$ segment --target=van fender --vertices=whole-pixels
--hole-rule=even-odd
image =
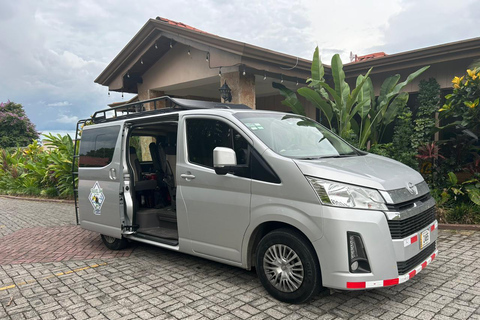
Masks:
[[[249,248],[254,240],[251,236],[255,236],[255,232],[258,227],[266,223],[281,223],[295,228],[304,234],[313,246],[313,242],[323,237],[323,233],[319,205],[317,204],[307,204],[303,203],[297,207],[291,205],[279,204],[267,204],[252,209],[251,214],[251,221],[245,233],[242,248],[242,266],[247,269],[251,268],[251,264],[249,261]],[[297,208],[306,206],[312,206],[308,212],[318,212],[314,215],[309,215],[304,211]]]

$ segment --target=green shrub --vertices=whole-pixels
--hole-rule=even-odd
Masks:
[[[53,187],[50,187],[43,189],[40,194],[43,197],[54,198],[59,196],[59,192],[58,192],[57,188]]]
[[[477,206],[470,203],[466,203],[460,202],[451,207],[443,207],[439,208],[438,213],[440,222],[446,223],[467,224],[480,224],[480,212]]]
[[[55,147],[50,150],[45,150],[35,141],[25,148],[13,148],[0,150],[0,194],[55,197],[68,198],[73,197],[72,173],[71,175],[73,152],[73,143],[70,136],[58,136],[48,135],[46,141]]]

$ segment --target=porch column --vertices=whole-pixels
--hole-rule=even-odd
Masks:
[[[151,161],[151,156],[149,147],[150,143],[155,140],[151,137],[140,137],[141,155],[141,159],[144,161]],[[165,92],[151,89],[139,91],[139,100],[145,100],[163,96]],[[154,110],[154,103],[152,102],[145,105],[145,110]],[[157,101],[156,103],[157,109],[165,107],[165,101]]]
[[[253,109],[256,109],[255,100],[255,77],[253,74],[247,73],[244,76],[243,73],[239,71],[227,73],[222,73],[222,76],[220,78],[220,87],[226,82],[231,90],[232,95],[232,99],[231,103],[238,104],[244,104],[248,106]]]

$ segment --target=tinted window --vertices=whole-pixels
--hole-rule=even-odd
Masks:
[[[251,169],[251,179],[258,180],[273,183],[281,183],[280,179],[273,170],[266,162],[259,153],[252,149],[251,155],[251,159],[250,163]]]
[[[207,119],[187,119],[187,136],[188,156],[189,162],[194,163],[213,168],[213,150],[217,147],[225,147],[234,149],[237,155],[237,165],[247,164],[248,154],[248,142],[235,130],[225,123],[217,120]]]
[[[120,128],[120,126],[112,126],[112,127],[87,130],[83,131],[80,144],[79,156],[80,154],[79,163],[79,167],[103,167],[109,164],[112,160]]]

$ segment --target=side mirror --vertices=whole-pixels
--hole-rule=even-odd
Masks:
[[[224,175],[232,171],[231,167],[235,167],[237,164],[236,158],[236,154],[234,150],[230,148],[220,147],[216,147],[213,151],[213,162],[216,173],[220,175]]]

